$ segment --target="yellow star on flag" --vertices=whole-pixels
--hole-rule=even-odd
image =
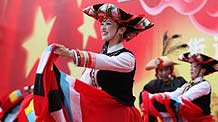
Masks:
[[[79,8],[80,7],[82,2],[82,0],[77,0],[77,4]]]
[[[46,23],[42,14],[42,12],[40,8],[36,11],[36,18],[34,24],[34,28],[33,33],[30,38],[28,38],[22,46],[27,50],[27,55],[26,72],[26,77],[29,74],[36,60],[40,58],[44,50],[48,45],[47,40],[49,34],[52,28],[53,24],[55,20],[55,18],[53,18],[50,22]]]
[[[70,74],[74,77],[78,79],[80,78],[83,71],[84,71],[84,67],[76,67],[71,61],[70,63],[69,61],[68,66],[70,69]]]
[[[95,20],[87,15],[83,14],[84,18],[84,22],[78,29],[83,35],[83,49],[85,49],[88,41],[88,37],[91,36],[94,38],[98,38],[97,37],[94,27],[94,24]]]

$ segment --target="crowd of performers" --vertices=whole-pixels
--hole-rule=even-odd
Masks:
[[[151,60],[146,66],[146,70],[155,69],[155,75],[156,79],[152,80],[145,85],[139,97],[140,105],[140,110],[137,109],[134,104],[136,98],[133,94],[133,89],[134,77],[136,69],[136,63],[134,54],[123,46],[123,40],[129,41],[143,31],[153,27],[154,24],[147,19],[142,15],[133,15],[126,12],[112,4],[97,4],[86,8],[82,11],[89,16],[94,18],[101,23],[100,32],[102,38],[105,42],[100,53],[73,49],[69,49],[63,45],[59,44],[51,44],[45,50],[38,65],[34,87],[25,87],[26,90],[16,90],[2,98],[0,102],[0,120],[6,122],[35,122],[125,122],[154,122],[158,121],[171,122],[213,122],[210,112],[210,105],[211,87],[208,81],[204,79],[204,76],[214,73],[218,70],[218,61],[204,54],[189,52],[182,54],[178,59],[191,64],[190,71],[192,81],[188,82],[182,77],[174,75],[174,66],[176,63],[166,56],[165,52],[159,57]],[[55,65],[56,58],[69,58],[77,67],[86,67],[80,79],[75,78],[66,74],[58,69]],[[169,39],[178,38],[177,34]],[[187,45],[180,45],[176,48],[185,47]],[[167,42],[169,38],[165,38]]]

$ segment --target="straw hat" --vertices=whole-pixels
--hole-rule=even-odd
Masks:
[[[146,70],[150,70],[158,68],[161,68],[173,65],[177,65],[178,64],[174,62],[166,56],[163,56],[153,59],[149,62],[147,64],[145,67]]]

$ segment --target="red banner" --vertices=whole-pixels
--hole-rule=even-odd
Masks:
[[[100,25],[98,22],[82,13],[82,9],[90,5],[98,3],[108,3],[108,0],[0,0],[0,64],[1,82],[0,87],[1,91],[0,96],[1,97],[15,89],[21,88],[27,85],[31,85],[34,83],[36,66],[43,51],[50,43],[60,43],[66,45],[70,48],[99,52],[103,43],[101,39],[99,29]],[[209,53],[212,56],[216,58],[218,57],[218,2],[217,0],[134,0],[112,0],[110,2],[132,14],[144,14],[155,24],[154,28],[144,32],[129,42],[124,44],[135,53],[137,63],[137,67],[135,79],[135,96],[137,96],[146,82],[154,77],[154,72],[145,72],[145,65],[150,59],[161,55],[162,47],[162,34],[167,31],[171,34],[182,34],[182,41],[188,43],[192,42],[198,50]],[[188,64],[183,64],[176,68],[178,73],[183,76],[188,80],[190,79]],[[70,74],[72,70],[69,60],[58,60],[59,67],[65,72]],[[218,77],[212,74],[208,79],[213,87],[218,85],[216,81]],[[212,88],[214,93],[217,94],[218,90],[217,88]],[[215,114],[218,110],[218,109],[212,110]],[[77,69],[79,73],[81,70]],[[175,55],[173,58],[176,60]]]

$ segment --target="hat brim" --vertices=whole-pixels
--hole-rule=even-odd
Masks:
[[[150,70],[154,69],[168,67],[166,66],[178,65],[178,64],[167,57],[166,56],[163,56],[153,59],[146,64],[145,68],[146,70]]]
[[[190,54],[192,53],[188,52],[183,54],[179,57],[180,62],[181,61],[182,61],[190,63],[197,63],[201,65],[208,70],[208,74],[211,73],[218,71],[218,61],[215,59],[206,55],[200,53],[194,54]]]
[[[148,19],[146,19],[144,15],[140,15],[136,16],[128,13],[119,8],[112,4],[95,4],[97,5],[90,6],[84,9],[83,12],[89,16],[96,19],[97,20],[101,22],[102,20],[106,18],[111,19],[115,21],[121,25],[127,28],[126,32],[124,34],[124,38],[128,41],[135,37],[136,36],[141,32],[150,28],[154,26],[153,22],[152,24]]]

